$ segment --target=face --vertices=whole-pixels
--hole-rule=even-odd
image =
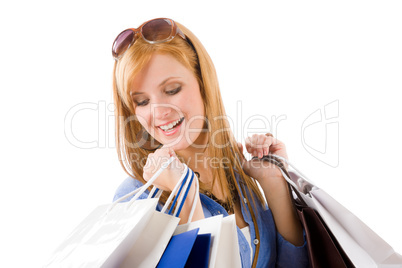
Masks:
[[[139,73],[134,80],[130,93],[135,109],[136,116],[144,128],[158,141],[167,147],[171,147],[176,151],[186,150],[190,145],[199,145],[205,143],[205,134],[202,130],[205,122],[204,118],[205,114],[204,108],[199,86],[196,78],[192,72],[170,55],[158,54],[154,54],[148,64]]]

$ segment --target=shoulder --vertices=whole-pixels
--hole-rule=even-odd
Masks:
[[[123,196],[137,189],[142,186],[143,186],[143,183],[134,178],[130,177],[127,177],[118,187],[113,198],[113,202],[114,201]],[[139,198],[139,199],[143,199],[148,197],[149,192],[147,189]],[[123,201],[124,202],[129,201],[132,197],[132,196]]]

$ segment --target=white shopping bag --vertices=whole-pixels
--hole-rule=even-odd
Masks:
[[[334,199],[321,189],[313,189],[310,193],[317,210],[323,218],[352,262],[358,267],[402,267],[402,256],[394,251],[392,247],[381,238],[357,217]]]
[[[168,244],[180,220],[179,216],[180,212],[178,208],[186,200],[182,194],[176,207],[175,214],[172,216],[164,213],[167,209],[167,208],[184,179],[186,183],[183,190],[184,194],[190,186],[192,181],[190,177],[194,180],[196,188],[198,189],[198,181],[193,171],[184,164],[185,168],[183,175],[167,200],[165,205],[160,212],[154,211],[152,216],[146,227],[142,231],[139,238],[137,239],[124,260],[119,267],[122,268],[134,268],[136,267],[141,268],[156,267]],[[190,223],[194,212],[196,204],[194,201],[188,221]],[[150,198],[153,194],[153,190],[149,195]],[[159,195],[161,195],[162,191],[159,191]]]
[[[215,267],[219,267],[215,265],[216,262],[221,232],[223,215],[215,216],[196,221],[186,224],[180,225],[175,229],[174,235],[180,234],[194,229],[199,228],[198,234],[211,234],[211,244],[209,260],[209,266],[207,266],[211,268]]]
[[[213,268],[213,267],[222,268],[234,268],[241,267],[241,262],[238,241],[237,229],[234,214],[223,218],[223,214],[207,218],[201,220],[178,226],[175,230],[174,235],[198,228],[199,228],[198,234],[211,234],[211,246],[210,250],[209,263],[208,267]]]
[[[88,216],[75,229],[56,250],[50,260],[44,267],[116,267],[118,261],[123,259],[148,223],[152,216],[158,202],[157,198],[148,200],[139,200],[130,206],[127,204],[118,204],[108,213],[110,205],[99,206]]]
[[[179,221],[176,217],[168,215],[161,215],[165,211],[159,212],[155,211],[158,201],[157,197],[143,200],[137,200],[140,195],[154,182],[159,175],[174,159],[172,156],[162,167],[144,186],[121,198],[112,204],[100,206],[93,211],[72,233],[59,247],[54,253],[45,267],[118,267],[123,264],[129,266],[131,258],[130,257],[131,249],[137,245],[142,245],[144,249],[153,248],[146,255],[137,254],[136,261],[138,261],[129,267],[155,267]],[[189,186],[188,173],[185,172],[166,203],[165,210],[180,186],[184,193],[188,191]],[[155,234],[152,241],[155,247],[151,244],[146,242],[143,236],[144,232]],[[131,201],[126,203],[118,203],[121,201],[135,194]],[[185,200],[182,193],[176,207],[180,207],[180,204]],[[190,214],[189,222],[195,209],[195,204],[193,204],[193,208]],[[186,180],[184,189],[182,184],[183,180]],[[153,227],[156,228],[151,233],[150,229]],[[162,223],[167,225],[158,225],[158,223]]]
[[[170,215],[155,211],[147,225],[141,232],[140,236],[131,248],[126,257],[119,267],[123,268],[144,267],[156,267],[168,243],[180,220],[179,218],[171,216]]]
[[[241,262],[239,249],[237,229],[236,222],[234,213],[222,219],[222,224],[221,231],[217,253],[216,261],[215,263],[215,267],[224,268],[241,268]]]
[[[394,251],[392,247],[381,238],[357,217],[329,195],[323,190],[317,187],[313,184],[292,164],[287,160],[281,157],[274,155],[287,163],[295,170],[289,172],[291,178],[288,178],[286,174],[281,170],[282,174],[286,180],[296,188],[307,205],[317,211],[323,219],[349,258],[356,267],[387,267],[391,268],[402,267],[402,256]]]

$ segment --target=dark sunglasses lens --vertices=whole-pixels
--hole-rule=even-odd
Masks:
[[[131,30],[126,30],[121,33],[118,36],[115,40],[113,46],[112,51],[113,57],[117,58],[118,57],[124,53],[128,48],[132,42],[134,37],[134,32]]]
[[[144,38],[148,41],[154,41],[152,42],[162,41],[166,40],[171,36],[173,28],[171,23],[169,20],[161,19],[156,19],[158,20],[153,20],[143,25],[142,30],[142,34]]]

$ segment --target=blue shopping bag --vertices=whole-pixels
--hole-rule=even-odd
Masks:
[[[211,235],[212,234],[209,233],[205,234],[198,234],[196,240],[192,249],[189,257],[185,266],[185,268],[208,268],[211,240]]]
[[[170,241],[157,266],[159,268],[166,268],[171,267],[178,268],[185,267],[185,266],[197,237],[200,228],[197,228],[174,236],[173,235]]]

